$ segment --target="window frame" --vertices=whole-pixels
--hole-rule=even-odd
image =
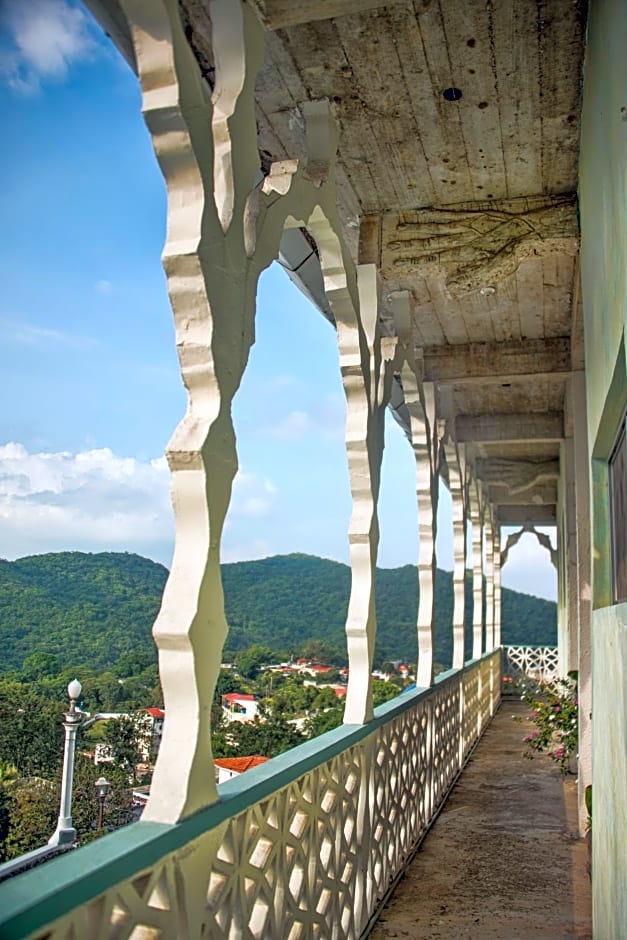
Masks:
[[[627,517],[622,519],[618,525],[617,513],[619,500],[618,493],[622,494],[621,502],[623,510],[627,510],[627,410],[623,415],[617,434],[608,459],[608,493],[610,533],[611,579],[612,604],[616,604],[627,600]],[[624,471],[619,487],[617,487],[618,470],[621,465]]]

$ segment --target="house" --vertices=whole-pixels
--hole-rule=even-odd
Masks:
[[[246,722],[254,720],[259,715],[259,710],[258,701],[254,695],[234,692],[222,695],[221,700],[223,715],[226,721],[231,721]]]
[[[227,758],[214,758],[214,763],[217,783],[220,784],[262,764],[267,762],[268,758],[258,755]]]
[[[107,713],[107,720],[132,719],[134,723],[142,761],[147,764],[153,763],[156,759],[161,742],[165,716],[165,710],[159,707],[148,707],[134,713]],[[111,763],[114,759],[112,745],[102,742],[96,744],[94,750],[94,764]]]

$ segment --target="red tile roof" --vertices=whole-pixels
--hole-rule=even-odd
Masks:
[[[238,773],[242,773],[259,765],[267,762],[268,758],[258,755],[229,758],[218,758],[214,759],[214,764],[219,767]]]
[[[251,694],[235,693],[227,693],[222,696],[223,701],[255,701],[255,696]]]
[[[165,712],[163,709],[156,707],[150,707],[150,708],[143,709],[150,715],[155,718],[165,718]]]

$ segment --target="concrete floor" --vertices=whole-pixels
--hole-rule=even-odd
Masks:
[[[506,698],[467,766],[441,814],[370,934],[371,939],[406,938],[417,940],[551,940],[591,938],[590,905],[590,882],[587,870],[587,845],[577,834],[575,776],[563,780],[555,763],[543,754],[526,760],[522,739],[531,726],[513,721],[513,715],[525,716],[526,711],[519,701]]]

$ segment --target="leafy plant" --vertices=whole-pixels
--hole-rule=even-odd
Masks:
[[[531,713],[527,720],[533,723],[536,729],[523,739],[531,751],[546,752],[560,767],[562,774],[568,774],[571,755],[577,754],[578,742],[578,709],[577,674],[573,672],[566,678],[561,678],[532,690],[526,690],[521,697],[531,708]],[[532,759],[534,754],[525,754]]]

